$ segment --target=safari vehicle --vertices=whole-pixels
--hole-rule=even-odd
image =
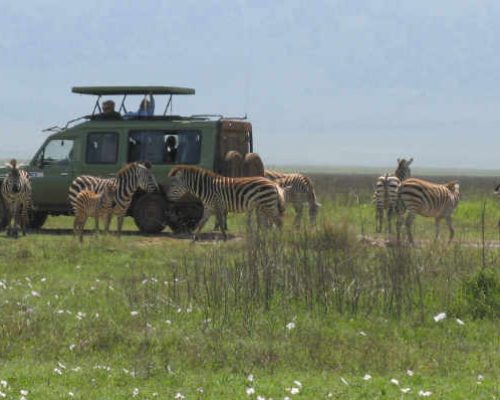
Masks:
[[[226,175],[225,158],[227,154],[237,152],[242,156],[253,151],[252,125],[243,118],[225,118],[220,115],[194,115],[188,116],[172,115],[172,99],[174,95],[195,95],[195,90],[190,88],[155,86],[109,87],[72,87],[72,93],[98,96],[91,114],[71,120],[63,127],[54,127],[47,129],[50,134],[25,168],[32,178],[33,208],[30,224],[32,228],[41,228],[49,215],[68,215],[72,213],[68,197],[68,187],[77,176],[85,174],[104,177],[113,176],[125,163],[149,160],[153,165],[152,170],[161,190],[156,193],[137,193],[128,212],[142,232],[153,233],[161,231],[167,225],[174,231],[188,231],[194,227],[201,217],[202,207],[195,199],[185,198],[182,202],[170,203],[164,194],[168,186],[168,172],[174,166],[180,164],[196,165]],[[140,116],[127,113],[125,102],[130,95],[142,96],[145,100],[148,96],[166,96],[166,107],[161,115]],[[100,101],[103,96],[123,96],[118,111],[122,115],[114,119],[102,119]],[[166,141],[175,142],[175,160],[167,156]],[[6,226],[5,206],[0,200],[0,229]],[[0,182],[8,171],[4,167],[0,172]]]

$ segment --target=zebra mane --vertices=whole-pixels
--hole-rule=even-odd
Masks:
[[[179,172],[183,172],[185,171],[191,173],[196,173],[201,174],[215,178],[219,176],[219,175],[209,170],[202,168],[194,166],[186,165],[178,165],[171,169],[168,175],[169,176],[176,176]]]
[[[149,161],[145,161],[144,163],[139,162],[135,162],[129,163],[124,166],[117,172],[117,176],[121,176],[131,169],[132,169],[136,168],[140,166],[144,166],[145,168],[149,169],[153,166],[152,165]]]
[[[11,159],[9,163],[5,163],[5,166],[11,169],[16,169],[17,163],[16,159]]]

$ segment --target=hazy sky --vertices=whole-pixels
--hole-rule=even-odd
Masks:
[[[221,113],[227,116],[240,116],[246,113],[253,125],[256,148],[266,163],[287,164],[383,166],[394,164],[398,156],[414,156],[414,167],[500,168],[500,2],[496,0],[446,0],[244,1],[38,1],[16,2],[0,1],[0,157],[30,157],[46,137],[42,129],[88,113],[93,105],[92,97],[70,94],[70,87],[77,85],[167,85],[194,87],[197,96],[178,97],[173,105],[175,114]]]

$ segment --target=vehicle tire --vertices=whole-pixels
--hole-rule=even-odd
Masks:
[[[165,221],[168,204],[165,196],[159,193],[147,193],[139,198],[134,204],[132,215],[136,225],[142,233],[160,233],[166,226],[166,221]]]
[[[7,226],[9,221],[8,220],[8,212],[3,200],[3,199],[0,195],[0,231],[4,230]]]
[[[223,175],[229,177],[241,177],[243,172],[243,158],[240,152],[233,150],[226,152],[224,159]]]
[[[34,211],[30,213],[29,220],[29,226],[28,224],[29,229],[39,229],[43,226],[46,221],[48,217],[48,213],[41,211]]]
[[[256,153],[247,153],[243,161],[243,176],[247,177],[256,176],[264,176],[264,165],[260,156]]]
[[[193,200],[182,202],[171,202],[168,207],[166,223],[173,232],[177,234],[184,233],[192,233],[197,226],[203,215],[203,207],[202,203],[194,199]]]

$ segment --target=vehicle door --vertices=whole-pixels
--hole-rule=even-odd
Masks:
[[[107,130],[105,131],[92,131],[85,133],[86,137],[84,155],[84,161],[82,165],[81,174],[91,175],[103,177],[108,177],[115,176],[121,166],[120,157],[120,135],[118,131],[114,130]]]
[[[32,180],[33,200],[34,205],[46,210],[56,210],[61,211],[69,209],[68,188],[74,177],[75,139],[69,138],[55,138],[46,142],[38,153],[28,169]]]

